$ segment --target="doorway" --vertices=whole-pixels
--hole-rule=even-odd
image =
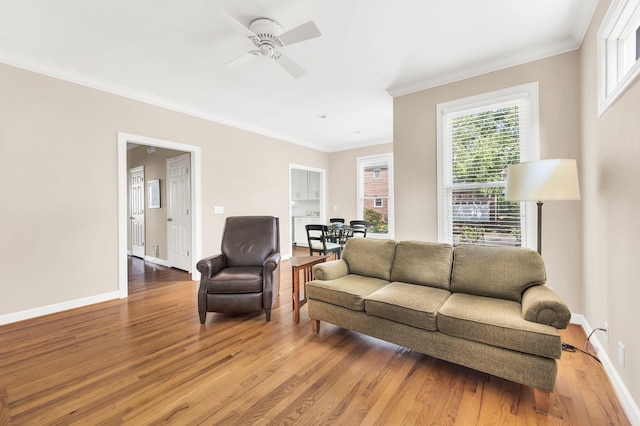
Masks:
[[[190,262],[189,269],[192,273],[192,280],[199,281],[200,275],[195,266],[196,262],[200,259],[202,250],[201,229],[201,147],[131,134],[118,132],[118,197],[119,201],[118,212],[118,290],[121,298],[128,297],[128,254],[127,231],[130,222],[128,208],[128,188],[129,184],[127,160],[127,144],[135,144],[168,149],[190,153],[190,172],[189,182],[191,190],[190,214],[191,230],[190,234],[191,242]]]
[[[144,258],[145,254],[145,225],[144,184],[145,180],[144,175],[144,167],[140,166],[130,170],[129,202],[131,226],[129,231],[131,247],[131,255],[140,258]]]
[[[292,248],[296,246],[308,246],[306,227],[307,224],[321,224],[325,223],[325,201],[326,197],[325,184],[325,170],[321,169],[293,164],[289,164],[290,210],[290,234],[291,238],[290,245]]]

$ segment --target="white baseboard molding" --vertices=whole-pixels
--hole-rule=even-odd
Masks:
[[[144,260],[145,261],[149,262],[163,266],[168,267],[170,267],[169,261],[145,255]]]
[[[25,320],[77,308],[120,298],[120,295],[118,291],[77,299],[50,305],[3,315],[0,316],[0,325],[2,325]]]
[[[609,357],[607,352],[594,334],[590,340],[595,349],[600,360],[609,378],[631,424],[634,425],[640,425],[640,409],[628,390],[617,371],[614,365]],[[572,314],[571,323],[581,325],[585,331],[588,336],[593,330],[584,316],[579,314]]]

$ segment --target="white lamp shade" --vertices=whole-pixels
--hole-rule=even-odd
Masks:
[[[572,159],[551,159],[535,161],[524,162],[508,166],[505,197],[507,201],[539,201],[562,200],[580,200],[580,193],[576,160]]]

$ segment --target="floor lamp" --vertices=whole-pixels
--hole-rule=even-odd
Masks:
[[[562,200],[580,200],[580,193],[576,160],[570,159],[551,159],[526,162],[510,165],[507,172],[506,195],[506,201],[537,201],[537,243],[538,251],[541,255],[542,213],[543,201]]]

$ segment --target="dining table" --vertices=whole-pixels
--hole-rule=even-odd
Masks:
[[[337,225],[334,223],[327,226],[328,231],[327,236],[328,240],[332,242],[338,243],[342,246],[344,246],[349,238],[353,236],[353,230],[350,226],[346,225]]]

